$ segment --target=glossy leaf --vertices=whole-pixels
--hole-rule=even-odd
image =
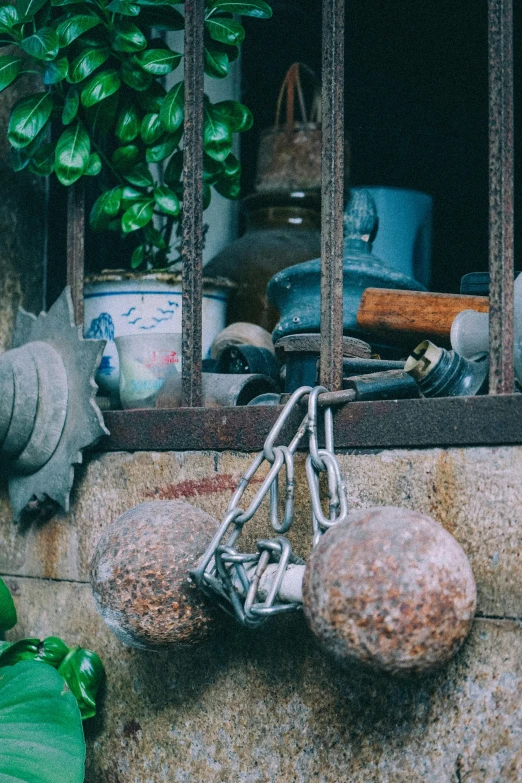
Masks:
[[[87,167],[85,171],[85,176],[96,176],[100,173],[102,168],[102,164],[100,156],[96,153],[91,153]]]
[[[8,128],[8,138],[12,146],[16,148],[21,148],[27,146],[46,125],[50,117],[53,107],[53,102],[50,94],[47,92],[32,95],[17,102],[12,110]]]
[[[113,0],[107,5],[107,10],[113,13],[118,13],[124,15],[133,17],[139,15],[140,11],[140,6],[127,0]]]
[[[177,134],[168,138],[156,145],[146,149],[146,161],[149,163],[157,163],[169,157],[177,148],[182,134]]]
[[[123,142],[129,142],[134,140],[140,131],[140,116],[137,109],[133,104],[130,104],[121,109],[116,123],[115,134],[118,139]]]
[[[133,252],[130,263],[131,269],[137,269],[143,262],[145,258],[145,249],[144,245],[138,245]]]
[[[77,83],[88,77],[92,73],[106,61],[110,55],[110,50],[105,48],[97,49],[90,48],[85,50],[71,62],[68,80],[72,83]]]
[[[121,85],[121,81],[118,72],[114,70],[107,70],[94,75],[83,89],[81,93],[81,104],[87,108],[92,106],[108,97],[118,91]]]
[[[124,233],[129,233],[143,227],[149,223],[153,216],[154,201],[146,201],[134,204],[126,210],[122,217],[122,229]]]
[[[19,14],[16,6],[12,5],[7,5],[0,7],[0,31],[5,31],[9,32],[14,25],[19,21]]]
[[[245,105],[233,100],[227,100],[211,105],[211,111],[213,116],[227,124],[230,128],[232,132],[243,132],[248,130],[252,127],[253,121],[252,113]]]
[[[159,115],[156,113],[148,113],[143,118],[141,125],[141,136],[144,142],[149,145],[153,144],[164,134],[164,129],[160,121]]]
[[[0,91],[4,89],[14,81],[20,72],[23,65],[23,59],[7,55],[2,55],[0,58]]]
[[[59,47],[57,34],[50,28],[42,28],[24,40],[20,44],[21,48],[29,55],[38,59],[46,61],[50,61],[54,59],[58,53]]]
[[[28,166],[30,160],[30,156],[26,154],[25,149],[16,149],[10,146],[9,153],[10,162],[14,172],[19,172]]]
[[[80,713],[76,698],[64,684],[63,678],[54,668],[35,661],[25,661],[0,670],[0,782],[5,783],[83,783],[85,771],[85,743]]]
[[[126,19],[122,19],[118,25],[112,30],[112,45],[115,51],[128,53],[135,52],[145,49],[147,45],[147,41],[141,30],[132,22]]]
[[[90,139],[88,134],[82,124],[77,123],[73,126],[67,127],[60,137],[56,145],[55,162],[55,169],[56,175],[62,184],[68,186],[72,184],[80,178],[85,171],[88,165],[90,156]]]
[[[111,161],[114,167],[119,171],[129,171],[137,163],[140,157],[140,152],[137,146],[132,144],[120,147],[115,150],[112,156]]]
[[[75,118],[77,115],[79,107],[79,96],[77,88],[70,87],[66,95],[64,106],[62,113],[62,123],[66,125],[70,124]]]
[[[66,57],[62,57],[50,63],[47,66],[44,73],[43,80],[46,85],[56,84],[63,80],[67,76],[69,67],[68,61]]]
[[[58,668],[58,673],[64,678],[72,693],[76,698],[82,719],[93,717],[96,713],[96,695],[105,675],[104,667],[98,655],[90,650],[77,647],[71,649]]]
[[[228,124],[222,121],[218,116],[213,114],[212,107],[206,105],[204,111],[203,146],[205,153],[215,160],[223,162],[227,158],[231,151],[232,147],[232,132]]]
[[[156,187],[154,191],[154,198],[156,203],[161,210],[168,215],[177,216],[180,210],[180,203],[177,195],[166,186]]]
[[[67,46],[75,40],[81,35],[99,24],[101,20],[97,16],[91,15],[76,15],[65,20],[57,25],[56,31],[58,36],[59,46],[63,47]]]
[[[210,50],[205,46],[204,55],[204,70],[206,74],[214,78],[224,78],[228,75],[229,67],[229,60],[227,54],[220,51]]]
[[[115,122],[118,105],[118,94],[116,93],[91,107],[86,110],[86,116],[91,133],[98,136],[104,136],[111,130]]]
[[[159,114],[160,120],[165,130],[172,133],[178,130],[183,123],[184,115],[184,82],[179,82],[171,88],[165,97],[161,106]]]
[[[90,217],[90,225],[95,230],[101,230],[107,228],[112,219],[119,212],[122,195],[122,187],[117,187],[101,194],[95,202],[91,210]]]
[[[166,30],[179,31],[184,29],[184,17],[175,9],[169,5],[164,5],[157,7],[151,6],[141,7],[140,18],[140,24],[160,30]]]
[[[164,174],[164,179],[167,185],[172,188],[176,186],[179,182],[181,177],[183,166],[183,152],[179,150],[173,154],[166,167]]]
[[[205,184],[203,186],[203,209],[205,210],[209,207],[210,203],[211,203],[212,191],[209,185]]]
[[[17,621],[17,615],[14,601],[8,588],[4,581],[0,577],[0,633],[9,630],[15,626]]]
[[[240,197],[241,193],[240,178],[224,178],[217,181],[214,185],[215,190],[223,196],[228,199],[234,200]]]
[[[46,3],[49,0],[18,0],[16,7],[17,7],[20,21],[21,20],[32,18]]]
[[[127,60],[122,63],[120,70],[121,79],[126,85],[139,92],[147,91],[150,87],[153,81],[153,76],[142,70],[138,65],[136,65]]]
[[[24,660],[33,660],[38,651],[40,640],[36,638],[26,638],[10,644],[2,649],[0,656],[0,667],[5,667],[12,666]]]
[[[57,669],[70,651],[69,647],[58,637],[52,636],[46,638],[39,644],[37,653],[34,659],[51,665]]]
[[[239,46],[245,38],[245,29],[241,24],[231,19],[218,17],[214,17],[205,22],[205,28],[211,39],[230,45]]]
[[[272,10],[268,4],[262,0],[213,0],[208,7],[208,11],[214,11],[223,12],[246,16],[266,19],[272,17]]]
[[[145,234],[147,241],[155,247],[161,250],[167,250],[167,243],[162,233],[158,229],[157,230],[151,222],[145,228]]]
[[[29,168],[32,172],[41,176],[48,176],[53,173],[55,166],[55,147],[53,143],[46,143],[35,152],[32,156],[29,164]]]
[[[182,59],[182,55],[169,49],[148,49],[135,56],[135,60],[145,71],[154,75],[165,75],[176,69]]]
[[[145,187],[153,185],[153,178],[151,173],[145,163],[138,163],[132,170],[124,173],[124,177],[129,183],[138,187]]]

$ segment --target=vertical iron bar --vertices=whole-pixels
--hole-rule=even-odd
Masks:
[[[343,217],[344,195],[344,0],[323,0],[322,9],[322,206],[321,229],[321,351],[320,370],[321,384],[332,391],[339,390],[342,386],[343,289]]]
[[[83,326],[84,310],[83,294],[84,278],[84,268],[85,244],[84,240],[85,224],[85,194],[83,181],[81,179],[69,188],[67,194],[67,285],[70,286],[74,309],[75,318],[77,326]]]
[[[490,277],[489,310],[490,370],[489,394],[508,394],[514,391],[513,353],[514,349],[514,147],[513,82],[513,0],[489,0],[488,23],[489,49],[489,259]]]
[[[185,0],[185,37],[184,52],[185,104],[183,170],[182,271],[182,388],[183,406],[196,407],[201,405],[202,318],[203,189],[203,108],[204,88],[203,84],[204,62],[203,34],[204,30],[204,0]]]

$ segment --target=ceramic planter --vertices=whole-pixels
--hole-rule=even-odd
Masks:
[[[84,333],[87,338],[106,339],[107,343],[96,377],[101,392],[109,395],[118,393],[119,381],[119,362],[114,337],[135,334],[149,334],[153,332],[160,334],[181,332],[181,275],[163,274],[138,275],[130,273],[106,273],[87,278],[84,290],[85,313],[84,320]],[[233,284],[224,279],[204,280],[203,290],[202,331],[203,358],[208,355],[213,338],[225,327],[227,301]]]

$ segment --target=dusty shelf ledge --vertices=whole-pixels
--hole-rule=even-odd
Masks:
[[[335,443],[337,449],[422,448],[431,447],[505,445],[522,443],[522,394],[509,395],[348,403],[335,414]],[[197,408],[183,408],[168,410],[109,411],[105,413],[105,422],[111,434],[95,446],[98,451],[228,450],[251,451],[260,449],[281,407]],[[298,411],[289,419],[287,433],[296,430],[302,414]]]

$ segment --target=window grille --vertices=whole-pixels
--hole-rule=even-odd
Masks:
[[[513,0],[488,0],[489,98],[489,162],[490,382],[489,396],[349,403],[336,416],[336,443],[339,448],[372,448],[499,444],[522,442],[522,395],[514,395],[514,217]],[[185,0],[185,75],[184,201],[182,234],[183,284],[182,341],[182,371],[183,409],[169,410],[108,411],[105,415],[111,435],[101,447],[109,450],[259,449],[279,409],[270,407],[192,410],[201,403],[201,343],[203,216],[202,167],[203,74],[203,36],[204,0]],[[344,104],[344,28],[345,0],[322,0],[322,100],[323,112],[321,261],[321,383],[333,391],[342,387],[343,174]],[[83,323],[84,197],[81,184],[69,191],[68,212],[67,279],[72,289],[78,323]],[[295,428],[296,421],[289,421],[289,429]]]

